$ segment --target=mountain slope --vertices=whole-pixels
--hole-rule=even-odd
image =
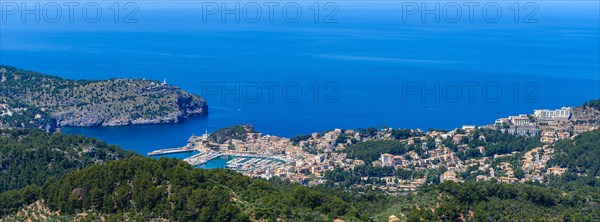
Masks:
[[[0,192],[12,189],[16,189],[24,187],[28,185],[42,185],[49,177],[59,177],[68,172],[83,168],[89,165],[103,163],[109,160],[113,160],[132,156],[136,155],[132,152],[123,150],[92,138],[86,138],[82,136],[67,135],[60,133],[48,133],[36,130],[22,129],[24,130],[0,130]]]
[[[367,220],[366,207],[359,208],[354,206],[377,206],[376,201],[388,199],[384,196],[374,196],[367,194],[355,194],[354,198],[345,192],[339,192],[325,188],[311,188],[276,180],[268,181],[250,178],[229,170],[205,170],[194,168],[179,160],[164,158],[158,160],[150,158],[135,157],[92,166],[68,174],[57,180],[50,180],[41,187],[31,186],[18,191],[6,192],[0,195],[0,207],[8,209],[0,214],[13,213],[17,209],[36,201],[43,202],[52,212],[60,212],[62,216],[87,214],[86,218],[77,218],[72,220],[103,218],[110,221],[125,220],[154,221],[158,220],[181,221],[247,221],[256,220],[275,221],[279,220],[292,221],[330,221],[340,218],[350,221]]]

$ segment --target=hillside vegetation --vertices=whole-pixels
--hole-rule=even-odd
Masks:
[[[5,66],[0,66],[0,72],[2,76],[0,82],[0,99],[12,104],[18,103],[22,106],[27,106],[39,109],[50,114],[59,127],[70,126],[115,126],[137,124],[175,123],[193,115],[207,113],[207,104],[202,98],[186,92],[176,87],[159,83],[155,81],[132,79],[114,79],[99,81],[91,81],[85,80],[75,81]]]
[[[233,126],[219,129],[214,132],[210,134],[209,138],[212,142],[219,143],[223,143],[229,140],[233,139],[242,140],[246,139],[247,133],[257,133],[257,132],[252,125],[235,125]]]
[[[250,178],[229,170],[205,170],[194,168],[182,161],[165,158],[158,160],[149,158],[135,157],[111,162],[101,165],[95,165],[68,174],[57,180],[50,180],[41,187],[33,186],[16,191],[6,192],[0,195],[0,208],[5,209],[3,214],[13,213],[26,205],[42,200],[51,211],[60,211],[62,216],[87,213],[86,219],[94,220],[102,217],[110,221],[133,219],[139,221],[159,220],[180,221],[247,221],[258,220],[275,221],[279,220],[292,221],[330,221],[340,218],[350,221],[360,221],[369,220],[368,216],[378,201],[388,200],[386,196],[371,194],[357,194],[351,195],[346,192],[323,188],[311,188],[276,180],[268,181]]]
[[[114,160],[134,156],[135,154],[130,151],[125,151],[116,146],[108,145],[104,142],[91,138],[86,138],[82,136],[68,135],[60,133],[48,133],[37,130],[0,130],[0,192],[12,189],[16,189],[31,185],[42,185],[49,177],[59,177],[68,172],[83,168],[89,165],[103,163],[109,160]]]
[[[429,197],[429,202],[434,204],[427,205],[427,201],[415,198],[419,202],[389,207],[392,209],[405,209],[408,221],[459,221],[463,220],[472,221],[597,221],[600,217],[599,199],[589,199],[593,194],[583,195],[576,192],[566,192],[555,188],[524,184],[506,184],[491,182],[470,182],[462,184],[457,184],[451,180],[436,186],[429,186],[421,188],[418,196]]]
[[[563,140],[556,143],[553,147],[555,150],[555,156],[548,162],[551,165],[568,168],[569,176],[575,178],[571,178],[572,181],[578,177],[592,177],[590,178],[600,177],[600,129],[579,135],[573,140]]]

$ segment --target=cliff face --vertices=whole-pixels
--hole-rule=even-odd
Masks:
[[[48,113],[55,120],[57,127],[74,126],[119,126],[137,124],[177,123],[191,116],[207,114],[208,107],[204,99],[184,91],[177,87],[163,84],[154,81],[134,79],[115,79],[100,81],[74,81],[9,67],[0,67],[2,78],[0,85],[0,91],[3,99],[41,109]]]

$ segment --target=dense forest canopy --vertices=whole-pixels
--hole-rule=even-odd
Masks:
[[[86,138],[82,136],[72,135],[67,135],[60,133],[48,133],[37,130],[21,129],[23,130],[0,130],[0,192],[12,189],[16,189],[30,185],[42,185],[49,177],[59,177],[68,172],[83,168],[89,165],[103,163],[107,161],[133,156],[137,154],[130,151],[126,151],[120,148],[92,138]]]
[[[565,192],[558,189],[536,185],[520,184],[506,184],[491,182],[471,182],[460,184],[451,181],[447,181],[437,186],[430,186],[422,187],[418,195],[434,197],[438,200],[432,205],[420,204],[421,208],[412,207],[408,215],[408,221],[459,221],[463,219],[475,221],[595,221],[600,219],[600,212],[599,199],[589,199],[589,195],[585,196],[574,192]]]
[[[360,194],[350,195],[346,192],[322,187],[312,188],[277,180],[268,181],[250,178],[229,170],[205,170],[194,168],[183,161],[165,158],[158,160],[150,158],[134,157],[126,159],[114,161],[101,165],[95,165],[67,174],[61,178],[49,180],[41,187],[27,187],[18,191],[6,192],[0,195],[0,201],[5,214],[13,212],[20,206],[42,199],[50,209],[70,215],[82,212],[98,212],[89,216],[106,216],[112,220],[134,219],[144,221],[152,219],[163,219],[179,221],[248,221],[255,219],[274,221],[281,219],[292,221],[329,221],[340,218],[351,221],[368,220],[368,213],[378,201],[388,200],[384,195]],[[354,206],[372,206],[358,208]]]

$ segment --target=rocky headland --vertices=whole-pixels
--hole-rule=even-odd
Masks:
[[[32,124],[50,131],[56,127],[79,126],[83,127],[98,126],[118,126],[148,124],[177,123],[195,115],[204,115],[208,113],[208,107],[206,102],[203,98],[189,93],[177,87],[151,80],[133,79],[87,80],[71,80],[6,66],[0,66],[0,103],[7,112],[2,115],[2,127],[7,128],[17,128]],[[12,117],[26,111],[30,111],[26,118],[16,119]]]

